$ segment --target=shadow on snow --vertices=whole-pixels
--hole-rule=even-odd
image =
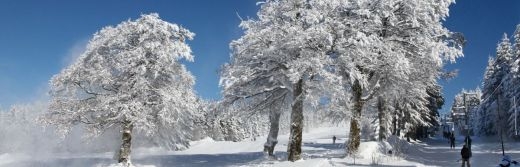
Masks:
[[[261,161],[265,160],[263,152],[252,152],[248,153],[226,154],[202,154],[180,155],[160,155],[144,156],[137,158],[133,158],[132,162],[137,165],[153,165],[157,167],[169,167],[173,166],[188,167],[216,167],[231,166],[248,165],[255,161]],[[6,164],[6,166],[27,167],[95,167],[99,166],[101,167],[108,166],[115,163],[116,161],[110,158],[69,158],[65,159],[59,158],[54,159],[40,160],[17,162]]]

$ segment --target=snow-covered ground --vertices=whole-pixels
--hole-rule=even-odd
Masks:
[[[345,152],[342,144],[332,144],[332,135],[338,136],[337,143],[344,143],[346,130],[340,127],[314,129],[308,133],[304,133],[303,160],[292,162],[285,161],[288,135],[281,135],[276,150],[276,160],[266,158],[262,152],[264,138],[257,138],[256,142],[251,140],[240,142],[214,141],[208,138],[200,141],[192,142],[190,149],[183,151],[166,151],[156,148],[138,148],[133,150],[133,162],[135,166],[150,167],[187,166],[209,166],[213,167],[226,166],[266,166],[283,167],[287,166],[296,167],[303,166],[307,167],[338,166],[441,166],[460,166],[460,148],[463,138],[458,138],[457,149],[450,149],[447,139],[433,138],[420,142],[414,142],[401,148],[405,154],[400,157],[384,155],[388,148],[381,143],[366,141],[361,144],[361,152],[355,157],[345,157]],[[101,167],[110,166],[115,162],[112,158],[113,153],[105,153],[103,154],[85,154],[81,155],[61,154],[30,156],[19,154],[0,154],[0,166],[5,167]],[[500,158],[501,154],[500,144],[494,139],[475,139],[472,149],[474,154],[471,160],[473,166],[495,166]],[[520,158],[520,144],[511,142],[505,145],[507,153],[514,158]]]

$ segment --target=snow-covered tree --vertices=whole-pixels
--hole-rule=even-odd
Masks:
[[[510,121],[501,121],[504,120],[509,120],[511,115],[513,115],[511,108],[513,94],[511,93],[515,92],[513,89],[514,85],[513,85],[514,76],[512,75],[514,59],[513,54],[513,50],[512,45],[507,34],[504,34],[502,40],[498,45],[497,50],[497,58],[496,65],[499,71],[494,76],[499,79],[501,84],[498,88],[496,103],[501,106],[499,111],[498,109],[498,118],[497,123],[499,124],[497,128],[497,132],[503,133],[509,130],[513,130],[508,127]]]
[[[452,62],[462,55],[462,48],[464,41],[460,34],[451,32],[444,27],[441,22],[448,16],[448,7],[454,2],[450,0],[444,1],[412,1],[412,4],[407,1],[396,1],[394,10],[395,20],[390,17],[390,21],[389,25],[397,25],[391,27],[395,35],[387,41],[393,44],[394,48],[400,48],[400,52],[408,59],[409,70],[406,78],[412,82],[402,82],[400,88],[405,90],[406,94],[400,96],[406,99],[397,101],[410,103],[408,104],[413,107],[405,109],[411,110],[404,114],[409,116],[409,127],[426,126],[431,126],[432,120],[429,107],[431,103],[429,99],[432,95],[427,92],[437,85],[437,80],[440,76],[444,62]]]
[[[497,55],[501,55],[505,60],[500,68],[503,68],[502,84],[500,89],[499,96],[502,96],[500,100],[500,104],[502,108],[501,118],[505,120],[505,124],[501,124],[503,132],[507,132],[507,134],[514,135],[515,133],[515,128],[514,123],[515,117],[513,99],[518,91],[518,81],[517,76],[515,76],[516,67],[515,63],[516,59],[514,48],[506,34],[505,33],[499,48],[497,48]]]
[[[249,108],[251,112],[262,111],[270,113],[271,125],[268,140],[265,145],[265,150],[271,154],[276,142],[280,112],[285,111],[290,107],[291,115],[291,132],[288,148],[288,159],[292,161],[300,159],[303,122],[304,101],[316,101],[322,93],[320,90],[317,94],[311,94],[311,89],[318,89],[323,88],[324,83],[334,82],[336,77],[326,68],[330,61],[326,51],[331,42],[328,38],[330,34],[317,25],[325,19],[324,15],[325,11],[319,7],[324,1],[288,0],[267,0],[262,5],[258,15],[258,20],[249,20],[242,22],[241,26],[246,30],[245,35],[230,44],[233,51],[231,63],[225,67],[221,84],[224,88],[224,93],[227,100],[232,102],[236,105],[237,100]]]
[[[430,112],[426,115],[430,118],[427,119],[428,123],[432,125],[433,126],[439,126],[439,122],[438,118],[440,115],[439,116],[439,111],[442,107],[444,104],[445,100],[442,94],[442,87],[439,85],[433,85],[429,87],[428,86],[427,92],[429,96],[427,99],[428,101],[427,106]]]
[[[484,76],[483,85],[482,103],[480,107],[481,124],[482,124],[479,130],[479,134],[486,135],[493,135],[503,131],[507,125],[507,121],[502,121],[501,119],[507,120],[507,114],[510,108],[510,101],[508,97],[512,96],[508,90],[511,85],[513,77],[510,74],[513,63],[512,64],[513,57],[512,46],[507,35],[505,33],[497,48],[496,59],[490,59],[486,72]]]
[[[255,114],[268,114],[270,121],[270,130],[264,151],[268,152],[270,156],[273,155],[274,148],[277,143],[277,137],[279,129],[279,121],[281,113],[287,110],[286,106],[290,104],[292,95],[290,93],[291,83],[286,75],[287,68],[282,57],[277,57],[271,52],[275,52],[276,45],[273,41],[277,39],[280,34],[269,32],[268,27],[264,27],[256,21],[245,21],[240,25],[246,30],[245,35],[231,43],[232,52],[231,63],[224,66],[221,77],[221,81],[220,85],[223,87],[224,101],[224,105],[236,108],[245,111],[237,113],[241,116],[243,115],[247,116]]]
[[[400,103],[407,110],[401,115],[409,117],[408,121],[420,124],[427,122],[428,100],[427,87],[435,85],[445,60],[453,61],[462,54],[460,42],[441,23],[447,16],[449,7],[454,1],[448,0],[440,2],[436,1],[359,1],[355,0],[345,1],[336,0],[326,1],[313,1],[295,0],[279,1],[273,0],[264,2],[258,15],[260,20],[242,23],[247,33],[233,46],[235,58],[239,53],[249,58],[234,59],[229,68],[239,72],[228,72],[224,86],[234,88],[230,85],[248,85],[248,91],[230,91],[236,99],[242,98],[247,101],[257,101],[250,95],[258,95],[266,97],[281,97],[265,94],[286,88],[292,94],[291,103],[295,122],[291,125],[300,125],[302,107],[301,102],[310,97],[304,94],[314,90],[326,90],[323,94],[310,99],[320,99],[317,97],[329,97],[334,104],[339,104],[337,99],[342,99],[343,108],[354,108],[351,117],[349,152],[356,152],[360,142],[360,120],[364,104],[377,95]],[[316,88],[305,89],[314,83],[321,85],[333,85],[328,83],[342,83],[338,86],[325,89]],[[291,139],[300,139],[300,135],[292,135]],[[289,149],[289,159],[293,157],[291,149]],[[297,129],[291,134],[300,134]],[[267,99],[258,97],[260,101]],[[291,140],[289,147],[293,149]],[[250,88],[256,86],[255,90]]]
[[[513,35],[514,42],[513,47],[513,63],[514,61],[513,68],[513,73],[518,76],[520,73],[520,25],[519,23],[516,27],[516,29]]]
[[[520,24],[516,26],[516,29],[513,36],[514,41],[512,51],[512,58],[510,62],[511,63],[510,68],[511,68],[508,74],[508,81],[509,81],[507,89],[508,97],[511,99],[510,108],[508,111],[509,116],[508,117],[508,130],[509,134],[514,135],[518,134],[514,130],[519,131],[519,127],[520,117],[518,113],[520,110],[519,103],[520,105]]]
[[[479,107],[481,100],[481,92],[480,88],[477,88],[473,90],[466,90],[464,89],[459,92],[454,98],[451,109],[452,119],[454,119],[455,123],[458,124],[461,129],[468,125],[467,130],[460,132],[465,134],[463,135],[470,135],[478,129],[475,123],[476,119],[479,114],[477,110]]]
[[[351,86],[353,109],[350,130],[349,153],[356,152],[360,142],[359,133],[359,122],[364,104],[376,94],[387,93],[384,87],[390,87],[408,91],[400,95],[393,96],[402,98],[394,100],[403,104],[404,114],[413,121],[420,122],[422,118],[420,113],[425,109],[428,85],[434,85],[440,73],[444,61],[453,61],[458,57],[462,55],[461,42],[455,39],[453,33],[443,27],[442,22],[448,15],[448,7],[454,2],[450,0],[442,1],[405,1],[400,0],[388,1],[361,1],[351,0],[342,8],[335,8],[340,10],[336,16],[340,18],[335,27],[335,35],[340,40],[334,40],[339,46],[333,50],[338,56],[337,63],[347,84]]]
[[[511,89],[515,86],[512,85],[514,77],[513,74],[514,59],[513,52],[513,48],[511,43],[507,34],[504,34],[502,40],[502,41],[497,48],[497,61],[500,71],[501,72],[497,74],[498,76],[496,77],[500,77],[502,81],[501,90],[504,98],[508,99],[512,98],[513,94],[511,93],[515,92]],[[509,107],[509,101],[505,104],[507,108],[504,108],[504,111],[508,111]]]
[[[496,51],[496,59],[491,58],[485,73],[483,83],[483,88],[482,103],[479,108],[479,114],[475,122],[478,126],[478,131],[480,135],[493,135],[506,132],[511,135],[516,134],[515,129],[518,125],[514,123],[518,118],[518,114],[515,114],[515,110],[519,109],[515,103],[520,96],[520,80],[519,76],[520,50],[520,26],[519,24],[513,36],[514,42],[512,45],[507,34],[504,34],[502,40],[498,44]]]
[[[270,121],[270,131],[266,142],[263,150],[272,156],[277,139],[279,128],[279,121],[281,113],[287,110],[284,106],[290,104],[292,95],[290,93],[291,83],[286,75],[287,68],[283,57],[275,55],[277,50],[275,40],[282,36],[278,31],[271,32],[268,25],[264,25],[261,21],[250,20],[241,22],[241,27],[246,30],[245,34],[239,39],[234,41],[230,44],[232,51],[232,55],[230,64],[226,64],[222,71],[220,84],[223,88],[224,100],[224,105],[237,108],[244,111],[237,114],[241,115],[268,114]],[[258,12],[259,18],[267,18],[265,12]],[[264,4],[263,10],[268,10],[268,4]]]
[[[497,70],[495,66],[495,60],[493,57],[489,57],[487,66],[483,77],[483,81],[482,98],[483,100],[480,105],[478,112],[478,117],[476,125],[478,125],[477,130],[478,134],[482,135],[486,135],[495,134],[493,129],[497,129],[495,128],[494,121],[497,119],[495,109],[492,102],[497,96],[493,95],[496,87],[494,85],[496,82],[494,76]]]
[[[169,131],[167,136],[170,144],[187,145],[192,127],[192,112],[196,111],[198,102],[193,87],[195,79],[180,62],[180,59],[193,60],[190,47],[184,41],[193,39],[194,34],[188,30],[177,25],[161,20],[157,14],[142,15],[139,19],[126,21],[114,27],[110,26],[103,29],[95,34],[88,44],[85,52],[79,57],[77,61],[53,77],[50,83],[51,87],[51,103],[48,112],[43,119],[48,124],[57,125],[61,134],[67,134],[73,126],[79,124],[84,124],[89,134],[95,136],[109,129],[118,128],[122,134],[121,146],[117,157],[119,162],[126,165],[130,164],[130,157],[132,133],[136,131],[148,135],[161,134],[161,132]]]

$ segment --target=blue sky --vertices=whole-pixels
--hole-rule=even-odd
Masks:
[[[520,0],[502,0],[498,1],[488,0],[456,0],[456,4],[450,7],[450,17],[446,20],[445,25],[450,30],[463,33],[467,41],[464,51],[465,57],[458,59],[456,63],[447,65],[446,69],[459,69],[459,76],[449,81],[440,81],[444,88],[444,92],[446,103],[442,110],[445,112],[449,111],[455,95],[463,89],[474,89],[481,85],[484,71],[487,65],[488,57],[495,55],[497,45],[505,32],[511,37],[515,29],[517,24],[520,24]]]
[[[244,18],[254,17],[258,7],[255,0],[109,0],[72,1],[60,0],[1,0],[0,5],[0,107],[5,108],[12,104],[17,103],[29,102],[43,97],[46,93],[49,79],[67,65],[80,53],[93,33],[108,25],[115,25],[125,20],[138,18],[140,14],[155,12],[159,13],[162,19],[184,26],[197,34],[194,40],[189,42],[195,56],[195,62],[186,64],[197,79],[196,90],[201,97],[208,99],[218,99],[220,92],[218,85],[218,71],[221,65],[229,60],[229,42],[239,37],[242,32],[238,25],[240,20],[237,14]],[[520,23],[520,0],[503,0],[499,1],[483,0],[458,0],[456,4],[451,7],[451,15],[445,24],[450,30],[464,33],[468,41],[464,58],[458,60],[456,64],[448,65],[447,69],[460,69],[460,76],[449,81],[442,81],[447,102],[443,110],[448,109],[455,94],[463,88],[473,89],[480,84],[488,56],[494,54],[496,45],[504,32],[511,34],[514,30],[516,24]]]
[[[49,79],[67,65],[76,55],[80,54],[87,42],[95,32],[108,25],[116,25],[121,22],[130,19],[136,19],[142,14],[157,12],[162,19],[181,25],[196,33],[195,39],[189,42],[195,56],[195,62],[186,64],[197,80],[196,89],[199,95],[205,98],[215,99],[220,97],[220,92],[218,86],[218,70],[223,63],[229,60],[229,49],[228,45],[231,40],[239,38],[242,32],[238,25],[240,21],[239,17],[255,16],[258,7],[255,0],[226,0],[222,1],[210,0],[96,0],[83,1],[51,0],[44,1],[36,0],[1,0],[0,5],[0,104],[4,109],[14,103],[27,102],[41,98],[46,92]]]

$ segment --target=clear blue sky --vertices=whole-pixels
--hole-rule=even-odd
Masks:
[[[456,0],[456,4],[450,7],[450,16],[444,24],[450,30],[463,33],[467,41],[464,51],[465,57],[457,60],[456,64],[450,64],[445,67],[448,69],[459,69],[459,76],[449,81],[440,81],[444,88],[444,93],[446,101],[442,111],[447,112],[451,107],[455,95],[463,89],[474,89],[481,85],[484,71],[487,65],[488,57],[495,55],[496,51],[497,43],[502,39],[503,33],[507,33],[511,37],[515,29],[517,24],[520,24],[520,0],[501,0],[497,1],[491,0]]]
[[[1,0],[0,5],[0,107],[5,108],[14,103],[27,102],[41,98],[46,92],[49,79],[67,65],[75,55],[79,54],[93,33],[108,25],[115,25],[125,20],[138,18],[140,14],[146,13],[157,12],[164,20],[182,25],[197,34],[194,41],[189,42],[195,55],[195,62],[186,64],[197,79],[196,90],[201,97],[208,99],[220,99],[220,90],[218,86],[218,71],[221,65],[229,60],[229,42],[233,39],[237,39],[242,33],[238,25],[240,21],[237,14],[244,18],[254,17],[257,9],[256,0],[113,0],[70,1],[66,0]],[[453,31],[463,32],[468,41],[465,51],[466,57],[458,60],[456,64],[447,66],[448,69],[460,69],[459,77],[447,82],[442,81],[447,102],[443,110],[449,108],[455,94],[463,88],[471,89],[477,87],[481,82],[488,55],[494,55],[496,45],[504,32],[511,34],[514,30],[516,24],[520,23],[520,0],[502,0],[498,1],[484,0],[458,0],[456,4],[451,7],[451,15],[446,22],[446,26]]]
[[[125,20],[138,18],[142,14],[157,12],[162,19],[181,25],[196,33],[195,39],[189,42],[195,56],[195,62],[186,64],[191,72],[197,77],[196,90],[203,98],[216,99],[220,97],[220,91],[218,85],[218,70],[222,64],[229,60],[229,42],[240,37],[242,31],[238,26],[240,22],[239,15],[243,18],[255,15],[258,7],[255,0],[225,0],[221,1],[213,0],[95,0],[81,1],[59,0],[1,0],[0,5],[0,105],[5,108],[14,103],[30,101],[42,97],[46,92],[49,79],[67,65],[71,58],[80,53],[93,34],[104,26],[115,25]]]

